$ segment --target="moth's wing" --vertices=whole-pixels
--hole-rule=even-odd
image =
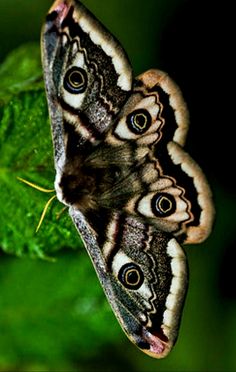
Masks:
[[[70,214],[77,228],[83,239],[105,293],[123,329],[132,342],[144,352],[155,358],[161,358],[167,355],[176,341],[181,317],[182,307],[184,302],[188,281],[187,264],[184,252],[178,242],[169,234],[159,230],[137,218],[128,216],[118,212],[111,215],[109,223],[103,226],[102,241],[100,232],[92,229],[88,221],[76,208],[70,207]]]
[[[57,0],[52,7],[42,31],[42,56],[55,153],[57,198],[70,206],[70,214],[83,239],[108,298],[124,330],[134,343],[148,354],[157,357],[164,357],[174,344],[177,334],[187,281],[186,261],[182,249],[170,232],[188,242],[199,240],[200,235],[206,236],[210,228],[210,213],[209,188],[200,170],[182,150],[187,130],[186,111],[179,94],[172,94],[172,85],[167,83],[164,74],[153,71],[143,74],[136,82],[136,87],[132,92],[132,72],[125,53],[119,44],[83,6],[78,0]],[[148,216],[157,206],[162,212],[168,210],[168,216]],[[188,198],[189,183],[196,192]],[[205,234],[194,235],[192,226]],[[123,106],[123,110],[118,121],[114,121]],[[181,207],[188,216],[178,219],[183,213]],[[198,207],[199,215],[194,212]]]
[[[53,137],[56,169],[60,176],[61,172],[66,160],[85,152],[89,152],[90,145],[98,143],[103,133],[110,124],[129,96],[132,85],[132,72],[127,56],[118,42],[78,0],[58,0],[53,5],[49,12],[42,30],[41,42],[42,52],[42,61]],[[84,145],[86,142],[86,150]]]
[[[106,142],[113,147],[113,152],[122,152],[126,158],[125,163],[134,171],[130,172],[128,168],[125,175],[126,189],[133,185],[131,195],[123,207],[129,214],[149,219],[160,229],[174,234],[183,243],[197,243],[203,241],[210,233],[213,221],[214,211],[210,188],[202,171],[192,158],[182,149],[188,128],[188,112],[180,91],[173,81],[163,72],[156,70],[150,70],[139,77],[136,81],[134,92],[125,105],[117,121],[107,133]]]

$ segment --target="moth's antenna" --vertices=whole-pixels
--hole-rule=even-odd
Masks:
[[[35,184],[20,177],[17,177],[18,180],[39,191],[46,193],[51,193],[56,191],[53,189],[46,189],[39,186]],[[47,211],[49,207],[52,202],[56,197],[56,195],[53,195],[48,201],[45,206],[42,213],[38,224],[36,229],[36,233],[38,232],[40,228],[45,217]]]
[[[48,201],[45,206],[42,213],[38,224],[36,229],[36,233],[38,232],[41,226],[44,219],[44,218],[49,206],[51,203],[56,197],[56,195],[53,195]]]
[[[55,190],[53,189],[47,189],[43,188],[20,177],[17,177],[18,180],[26,184],[31,187],[36,189],[42,192],[47,193],[55,192]]]

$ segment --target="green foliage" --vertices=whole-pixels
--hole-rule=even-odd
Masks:
[[[58,219],[58,212],[64,207],[55,201],[52,207],[47,215],[38,234],[34,233],[45,204],[49,198],[49,194],[45,194],[21,183],[16,177],[23,178],[45,188],[53,189],[54,171],[51,139],[47,108],[42,77],[42,73],[38,46],[28,45],[18,49],[10,55],[0,69],[0,117],[1,121],[0,132],[0,185],[1,189],[0,200],[2,208],[0,218],[0,246],[7,253],[11,253],[19,256],[27,254],[34,256],[44,257],[64,247],[76,248],[80,245],[79,238],[75,239],[75,230],[66,213],[62,213]]]
[[[42,73],[40,61],[40,50],[34,43],[30,44],[24,45],[18,49],[14,50],[11,54],[10,53],[4,62],[0,67],[0,75],[1,79],[0,84],[0,99],[1,105],[20,93],[39,90],[43,88],[42,77]]]

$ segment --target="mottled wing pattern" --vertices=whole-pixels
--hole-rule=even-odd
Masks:
[[[80,2],[75,0],[57,0],[50,10],[42,31],[42,57],[54,147],[56,175],[55,186],[58,199],[69,206],[70,214],[84,242],[105,292],[122,327],[132,341],[147,354],[159,358],[168,354],[176,340],[187,284],[187,265],[185,255],[178,242],[200,242],[209,234],[212,222],[212,207],[209,187],[201,170],[183,149],[188,127],[187,110],[179,90],[167,75],[157,70],[151,70],[134,79],[129,62],[121,46]]]
[[[74,155],[74,151],[78,152],[78,147],[82,148],[79,152],[84,152],[83,144],[87,141],[92,144],[97,142],[106,128],[113,122],[114,118],[126,101],[132,87],[132,71],[125,53],[116,40],[108,34],[104,28],[79,1],[67,1],[57,0],[50,10],[42,30],[42,58],[50,117],[53,123],[52,127],[55,155],[55,163],[57,172],[62,168],[67,158]],[[68,144],[68,136],[71,141]]]
[[[100,281],[112,308],[123,329],[131,341],[139,348],[147,354],[156,358],[164,358],[172,348],[177,338],[182,311],[188,283],[188,269],[185,254],[178,242],[169,234],[164,232],[145,222],[118,212],[114,213],[105,231],[101,231],[101,235],[106,234],[106,241],[102,244],[100,235],[99,244],[96,236],[84,216],[78,209],[71,207],[70,214],[84,241]]]
[[[183,243],[198,243],[204,240],[208,235],[212,225],[213,211],[211,199],[211,192],[206,179],[200,168],[194,161],[182,148],[184,144],[188,128],[188,112],[180,91],[174,82],[163,72],[156,70],[150,70],[140,76],[136,79],[133,93],[119,115],[120,119],[113,125],[105,141],[117,148],[125,147],[133,162],[131,175],[126,177],[127,183],[132,184],[133,194],[124,207],[127,212],[148,219],[160,229],[174,234]]]

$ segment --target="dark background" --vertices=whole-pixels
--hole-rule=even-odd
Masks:
[[[118,348],[104,348],[104,353],[91,361],[85,361],[84,369],[100,370],[102,359],[104,364],[103,369],[111,370],[119,365],[128,366],[129,370],[160,371],[199,371],[236,371],[236,363],[234,353],[236,346],[236,337],[235,302],[236,296],[234,267],[236,255],[235,238],[235,185],[234,181],[235,165],[234,144],[235,140],[234,131],[235,119],[233,97],[235,99],[233,77],[233,52],[235,45],[233,38],[233,2],[169,0],[112,0],[88,0],[83,3],[116,35],[128,53],[136,75],[150,68],[158,68],[168,72],[181,88],[189,107],[191,122],[186,148],[203,169],[212,187],[216,208],[216,223],[211,237],[203,245],[186,247],[190,268],[190,286],[178,343],[174,351],[175,355],[163,361],[154,361],[142,355],[122,339]],[[47,10],[52,2],[47,0],[34,1],[26,0],[0,0],[0,62],[14,48],[25,42],[34,41],[39,42],[40,28]],[[34,359],[24,360],[25,367],[36,362],[42,358],[35,353]],[[22,371],[22,361],[19,361],[18,369]]]

